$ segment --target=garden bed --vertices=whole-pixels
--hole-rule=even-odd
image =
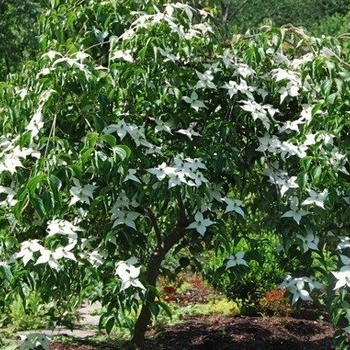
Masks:
[[[197,316],[187,317],[182,323],[165,327],[155,333],[151,331],[147,337],[145,350],[214,350],[218,349],[223,350],[235,349],[244,350],[268,350],[277,349],[300,350],[304,349],[313,350],[324,350],[333,349],[332,340],[332,327],[328,322],[303,319],[292,317],[232,317],[217,315],[210,316]],[[56,343],[52,344],[51,350],[99,350],[126,349],[119,345],[105,343],[95,344],[86,342],[83,344],[72,344]]]

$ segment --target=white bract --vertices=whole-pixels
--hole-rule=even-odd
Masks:
[[[235,81],[231,80],[227,83],[224,84],[221,88],[227,89],[227,93],[231,99],[234,95],[237,95],[239,91],[241,93],[247,96],[250,99],[247,101],[241,101],[248,105],[250,104],[249,100],[254,100],[252,93],[255,89],[254,87],[249,86],[245,80],[241,78],[239,84]]]
[[[36,265],[43,264],[47,264],[53,269],[57,271],[61,271],[61,267],[56,257],[55,257],[53,252],[48,249],[44,249],[40,251],[41,253],[41,255],[37,260],[35,264]]]
[[[245,259],[244,258],[245,252],[241,251],[242,252],[239,252],[234,255],[230,255],[227,259],[226,265],[226,269],[228,269],[234,267],[238,265],[243,265],[248,267],[248,265]]]
[[[17,202],[18,201],[14,198],[16,194],[16,193],[13,189],[8,187],[0,186],[0,194],[6,194],[6,198],[4,200],[0,201],[0,207],[5,207],[10,206],[10,207],[14,206]]]
[[[294,189],[299,187],[299,186],[296,181],[297,179],[296,175],[289,178],[284,177],[284,178],[278,176],[275,180],[276,186],[277,184],[280,188],[280,193],[282,198],[286,192],[290,189]]]
[[[350,267],[349,265],[345,265],[338,271],[332,272],[337,281],[335,286],[334,289],[335,290],[339,289],[346,286],[346,287],[350,287]]]
[[[209,219],[204,219],[204,217],[202,213],[201,212],[197,212],[194,217],[195,221],[191,223],[191,224],[187,226],[187,229],[196,229],[199,234],[203,236],[205,233],[207,228],[215,223]]]
[[[31,260],[33,260],[33,256],[35,252],[39,252],[45,249],[39,242],[39,240],[35,239],[33,240],[23,241],[21,244],[21,248],[19,252],[15,253],[12,257],[14,259],[22,258],[23,262],[24,265],[28,265],[26,264]]]
[[[110,58],[109,58],[111,61],[116,60],[122,59],[123,60],[130,63],[134,62],[134,60],[131,54],[130,50],[123,51],[121,50],[116,50],[114,51],[113,51]]]
[[[31,132],[32,137],[34,137],[38,135],[40,130],[43,128],[44,124],[41,112],[41,110],[38,110],[32,117],[29,123],[26,128],[28,130]]]
[[[293,278],[291,276],[287,276],[283,283],[279,285],[279,288],[285,289],[292,294],[292,305],[296,303],[300,299],[307,301],[312,301],[310,294],[314,289],[321,289],[322,285],[316,281],[313,276],[309,277],[305,277]]]
[[[279,139],[276,135],[271,136],[267,134],[264,135],[266,136],[259,138],[260,145],[256,150],[261,152],[278,153],[280,152],[281,145],[281,141]]]
[[[134,175],[138,172],[137,171],[136,169],[128,169],[128,172],[126,176],[123,181],[124,182],[129,180],[134,181],[140,183],[142,182],[136,177],[138,176]]]
[[[155,132],[157,133],[162,131],[166,132],[170,134],[172,134],[172,124],[169,122],[165,122],[159,119],[155,119],[156,124],[155,128]]]
[[[267,130],[271,129],[270,128],[271,122],[273,122],[275,113],[279,111],[276,109],[271,105],[265,105],[258,103],[253,100],[242,100],[244,101],[239,101],[244,104],[240,107],[245,111],[250,112],[254,120],[261,120],[261,121],[266,129]]]
[[[114,221],[113,224],[113,228],[119,225],[123,224],[132,228],[136,231],[135,221],[140,215],[140,213],[131,211],[117,210],[113,210],[109,211],[113,214],[113,216]]]
[[[39,333],[33,333],[29,334],[25,334],[21,335],[20,334],[21,342],[19,349],[22,350],[28,350],[35,349],[39,348],[45,350],[49,350],[50,348],[50,340],[45,334]]]
[[[222,199],[227,205],[226,210],[225,208],[225,213],[231,212],[233,211],[239,214],[243,217],[245,216],[244,212],[241,207],[242,203],[242,201],[237,199],[233,200],[229,198],[222,198]]]
[[[318,250],[318,248],[319,238],[315,235],[314,234],[309,232],[306,236],[298,234],[297,235],[298,238],[302,241],[303,249],[304,253],[310,249],[313,250]]]
[[[78,236],[78,232],[80,231],[84,231],[78,226],[77,226],[66,220],[59,219],[55,219],[48,222],[47,230],[48,234],[48,237],[55,235],[60,235],[67,236],[68,238],[68,246],[74,246],[77,244]]]
[[[191,140],[193,140],[193,136],[201,136],[199,132],[195,131],[192,127],[190,127],[186,129],[179,129],[175,132],[182,134],[186,136]]]
[[[207,108],[202,100],[199,100],[198,94],[194,91],[193,91],[190,96],[191,97],[185,96],[184,95],[183,99],[186,103],[190,104],[191,107],[197,111],[201,108]]]
[[[139,281],[138,276],[139,276],[141,267],[137,267],[133,266],[138,262],[136,258],[132,257],[126,261],[121,261],[117,263],[116,268],[116,274],[121,280],[122,284],[120,290],[121,291],[123,291],[127,289],[132,286],[136,288],[138,288],[142,290],[145,290],[145,288],[141,282]]]
[[[216,85],[213,83],[214,77],[212,74],[213,73],[209,70],[208,70],[203,73],[196,71],[196,73],[199,79],[200,79],[197,83],[195,87],[195,89],[203,88],[203,89],[207,88],[216,89]]]
[[[295,222],[299,225],[302,218],[303,217],[309,214],[308,213],[308,212],[302,209],[299,209],[296,205],[292,204],[291,205],[291,210],[288,211],[284,213],[281,217],[284,218],[293,218]]]
[[[301,204],[304,205],[309,205],[313,204],[324,209],[324,201],[327,199],[328,195],[328,190],[326,189],[320,193],[318,193],[310,189],[311,190],[308,190],[309,197],[302,202]]]
[[[75,185],[70,189],[70,193],[72,196],[70,203],[70,205],[73,205],[78,202],[89,204],[90,204],[90,202],[94,197],[93,193],[98,187],[98,186],[87,184],[82,187],[78,179],[74,178],[73,177],[73,182]]]

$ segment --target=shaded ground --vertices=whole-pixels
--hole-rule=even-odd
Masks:
[[[206,350],[225,349],[254,350],[281,349],[295,350],[306,349],[332,349],[332,335],[333,331],[331,327],[328,323],[302,319],[271,317],[266,318],[258,317],[231,317],[213,316],[208,318],[194,317],[182,323],[172,327],[168,327],[162,332],[156,335],[154,339],[147,340],[147,349],[170,349],[187,349]]]
[[[334,349],[332,345],[332,328],[329,323],[325,322],[287,317],[238,317],[216,316],[193,316],[185,319],[183,323],[166,327],[147,337],[145,350],[259,350],[285,349],[292,350],[323,350]],[[125,349],[127,345],[118,347],[112,344],[90,344],[72,345],[55,343],[51,345],[51,350],[100,350]]]
[[[325,350],[334,349],[332,342],[333,330],[329,322],[321,321],[319,319],[327,320],[327,316],[324,311],[307,302],[299,314],[293,314],[287,311],[285,317],[248,317],[216,315],[200,316],[183,315],[181,323],[150,330],[147,334],[145,350],[274,350]],[[166,301],[178,305],[192,305],[198,303],[205,304],[214,296],[219,297],[216,292],[202,281],[199,277],[185,276],[188,286],[185,291],[176,286],[163,284],[163,296]],[[129,347],[124,343],[98,343],[88,336],[74,343],[52,342],[50,350],[125,350]],[[85,330],[91,329],[91,325],[97,325],[97,319],[88,315],[89,308],[81,310],[86,320],[81,324]],[[271,301],[284,308],[286,304],[272,298],[276,293],[270,295]]]

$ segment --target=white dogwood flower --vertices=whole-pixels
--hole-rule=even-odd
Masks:
[[[227,205],[226,210],[225,208],[225,213],[231,212],[233,211],[239,214],[243,217],[245,216],[244,212],[241,207],[242,203],[242,201],[237,199],[233,200],[228,198],[222,198],[222,199]]]
[[[94,198],[93,193],[98,187],[98,186],[87,184],[82,187],[78,179],[74,178],[73,179],[73,183],[76,185],[72,187],[71,186],[70,193],[72,196],[70,201],[70,205],[74,205],[75,203],[80,202],[88,204],[90,204],[90,200]]]
[[[348,265],[344,265],[339,271],[333,272],[332,273],[337,280],[334,290],[340,289],[341,288],[345,286],[350,287],[350,266]]]
[[[80,227],[73,224],[66,220],[59,219],[55,219],[48,222],[47,233],[48,231],[48,236],[52,236],[57,234],[61,235],[65,235],[68,237],[69,243],[70,245],[75,246],[77,242],[77,232],[80,231],[84,231]]]
[[[126,176],[123,181],[124,182],[125,182],[129,180],[134,181],[140,183],[141,183],[140,180],[134,175],[138,172],[137,171],[136,169],[128,169],[128,172]]]
[[[113,228],[119,225],[125,224],[127,226],[132,228],[136,231],[135,220],[141,215],[137,212],[131,211],[118,210],[116,210],[112,212],[114,219]]]
[[[139,281],[138,276],[139,276],[141,267],[137,267],[133,266],[138,262],[136,258],[132,257],[126,261],[121,261],[117,263],[116,268],[116,275],[118,275],[122,282],[122,284],[120,290],[121,291],[125,290],[132,286],[140,289],[145,290],[145,288],[141,282]]]
[[[196,89],[199,88],[209,88],[216,89],[216,85],[213,82],[214,76],[213,76],[211,71],[209,70],[208,70],[203,73],[196,71],[197,76],[199,79],[195,87]]]
[[[36,265],[42,264],[46,264],[46,263],[53,269],[57,271],[61,271],[61,267],[59,263],[53,253],[53,252],[45,248],[40,251],[41,253],[41,255],[37,260],[35,264]]]
[[[310,294],[314,289],[321,289],[322,285],[316,281],[313,276],[309,277],[304,277],[306,276],[295,278],[290,277],[292,276],[287,276],[285,280],[279,286],[279,288],[285,289],[293,294],[292,301],[292,305],[296,303],[300,299],[307,301],[312,301]],[[306,288],[308,285],[308,291]]]
[[[296,181],[297,179],[297,177],[296,176],[292,176],[288,178],[284,178],[278,177],[275,182],[280,188],[280,193],[282,197],[289,189],[298,188],[299,186]]]
[[[187,128],[189,129],[180,129],[175,132],[182,134],[186,136],[191,140],[193,139],[193,136],[201,136],[199,132],[195,131],[192,127]]]
[[[231,255],[227,258],[226,269],[240,265],[249,266],[244,258],[245,253],[242,251],[237,253],[235,255]]]
[[[191,97],[185,96],[182,98],[185,102],[190,104],[192,106],[190,107],[194,109],[197,111],[201,108],[207,108],[204,103],[204,102],[198,99],[198,94],[194,91],[193,91],[190,96]]]
[[[300,204],[304,205],[307,205],[314,204],[324,209],[324,202],[326,199],[328,195],[328,190],[326,189],[320,193],[316,193],[316,192],[310,189],[311,190],[308,190],[309,197]]]
[[[204,219],[203,215],[201,212],[197,212],[195,215],[195,221],[193,222],[188,226],[187,225],[187,229],[196,229],[199,234],[203,236],[206,231],[207,227],[215,223],[209,219]]]
[[[308,215],[308,212],[303,210],[304,209],[299,209],[293,204],[291,204],[291,210],[288,211],[284,213],[281,217],[283,218],[287,218],[289,217],[294,219],[299,225],[302,218],[302,217]]]
[[[302,241],[304,253],[310,249],[311,250],[318,250],[318,246],[319,240],[318,236],[314,235],[314,234],[310,232],[305,236],[298,234],[297,235],[298,238]]]
[[[24,266],[31,260],[33,260],[33,256],[35,252],[37,252],[41,251],[45,249],[39,242],[39,240],[35,239],[33,240],[28,240],[21,243],[21,250],[13,255],[12,258],[15,259],[22,258]]]

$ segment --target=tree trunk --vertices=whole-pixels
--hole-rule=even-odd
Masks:
[[[162,244],[160,244],[149,260],[146,271],[146,282],[148,286],[156,287],[156,284],[161,264],[169,250],[184,237],[186,231],[184,222],[181,222],[166,236]],[[138,350],[144,349],[144,338],[147,327],[151,319],[152,314],[149,305],[155,301],[155,293],[150,289],[147,293],[146,299],[142,306],[141,311],[135,324],[133,335],[131,342],[133,347]]]
[[[135,324],[133,337],[132,342],[135,348],[136,349],[140,350],[144,348],[144,338],[146,330],[151,318],[151,313],[149,305],[155,301],[155,295],[150,289],[147,294],[146,300],[142,306],[141,311]],[[166,254],[162,254],[156,253],[152,255],[147,267],[146,279],[149,286],[156,286],[157,279],[159,274],[160,265]]]

